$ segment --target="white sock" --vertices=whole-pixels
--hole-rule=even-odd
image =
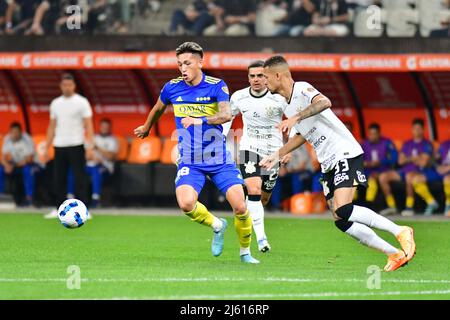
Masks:
[[[399,250],[394,247],[384,240],[377,235],[374,231],[364,224],[353,222],[352,226],[345,232],[351,236],[356,239],[361,243],[369,247],[383,252],[388,255],[395,253]]]
[[[380,215],[368,208],[356,205],[353,206],[353,211],[349,219],[349,221],[353,222],[357,222],[366,225],[366,226],[389,232],[395,236],[397,236],[401,231],[401,227],[396,224],[390,220]]]
[[[240,248],[240,256],[248,254],[250,254],[250,247],[245,248],[241,247]]]
[[[223,226],[223,221],[218,218],[214,216],[213,220],[212,227],[215,233],[216,232],[217,232],[221,230]]]
[[[264,209],[261,201],[254,201],[248,200],[247,207],[251,217],[254,231],[257,239],[258,242],[266,237],[264,225]]]

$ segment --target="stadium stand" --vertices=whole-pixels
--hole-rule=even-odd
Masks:
[[[150,108],[144,89],[135,73],[131,70],[78,70],[75,74],[80,84],[80,88],[90,102],[94,113],[94,128],[97,128],[99,123],[102,118],[109,118],[112,123],[112,131],[115,136],[130,136],[133,130],[148,113]]]
[[[19,122],[25,129],[25,120],[20,101],[16,92],[8,76],[5,71],[0,71],[0,131],[0,135],[5,135],[8,131],[10,123],[15,122]]]
[[[28,118],[29,127],[27,128],[32,135],[39,134],[46,134],[49,121],[49,106],[51,101],[56,97],[60,95],[59,84],[60,78],[63,71],[59,70],[20,70],[22,71],[13,70],[11,73],[14,81],[17,85],[18,89],[18,95],[23,99],[24,109]]]

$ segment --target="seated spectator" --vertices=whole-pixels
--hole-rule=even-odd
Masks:
[[[288,8],[288,14],[280,21],[282,25],[280,29],[276,33],[277,36],[297,36],[302,35],[305,28],[310,25],[312,21],[312,17],[313,13],[317,10],[317,0],[293,0]]]
[[[94,34],[95,32],[98,28],[99,22],[100,22],[102,18],[106,18],[106,12],[108,7],[108,3],[107,0],[93,0],[91,5],[89,6],[88,17],[86,27],[88,35],[89,34]]]
[[[394,169],[398,158],[398,153],[392,141],[381,136],[380,125],[376,123],[369,124],[368,133],[368,139],[361,144],[364,151],[364,165],[366,177],[368,177],[368,186],[366,192],[366,202],[373,202],[377,196],[378,188],[378,178],[380,174],[386,171]]]
[[[291,184],[291,194],[295,194],[303,192],[307,189],[305,186],[306,181],[310,181],[313,175],[313,165],[305,144],[291,152],[292,159],[284,166],[281,166],[279,172],[279,178],[272,192],[271,201],[271,205],[275,208],[281,208],[283,185],[287,184]]]
[[[215,24],[205,29],[203,34],[207,36],[221,35],[232,36],[240,36],[251,35],[256,17],[256,0],[218,0],[211,6],[210,11],[215,18]]]
[[[5,15],[5,34],[23,34],[26,29],[31,25],[36,10],[42,0],[9,0]]]
[[[87,162],[86,171],[91,178],[92,184],[92,198],[91,207],[95,207],[99,205],[100,201],[102,186],[104,179],[108,176],[112,175],[114,171],[114,164],[119,148],[117,139],[111,134],[111,121],[108,119],[102,119],[100,123],[99,134],[96,134],[94,138],[94,151],[92,157]],[[68,180],[68,186],[67,188],[68,198],[73,197],[74,184],[73,173],[69,169]]]
[[[208,4],[203,0],[195,0],[187,6],[185,10],[176,9],[173,14],[169,31],[171,35],[180,34],[193,34],[199,36],[203,34],[204,29],[214,23],[214,17],[209,13]]]
[[[256,14],[255,28],[255,32],[257,36],[274,36],[279,33],[283,26],[280,22],[287,16],[287,3],[283,1],[275,0],[262,0],[259,5]]]
[[[441,144],[438,150],[436,159],[437,158],[438,162],[437,171],[441,178],[443,182],[445,198],[445,209],[444,214],[448,217],[450,217],[450,139]]]
[[[10,125],[9,134],[4,139],[2,150],[2,159],[1,159],[4,170],[11,187],[14,200],[17,206],[23,205],[28,206],[32,204],[35,187],[35,172],[37,168],[34,163],[35,153],[35,149],[34,144],[30,136],[26,133],[22,133],[22,128],[20,123],[14,122]],[[23,202],[23,188],[25,191],[25,199]]]
[[[406,208],[400,213],[404,216],[410,216],[414,215],[413,207],[414,205],[414,191],[426,201],[427,205],[424,213],[429,216],[438,206],[437,202],[431,194],[427,185],[427,181],[434,181],[440,178],[433,166],[433,147],[431,142],[424,138],[424,121],[421,119],[414,119],[412,126],[412,134],[413,138],[404,143],[400,152],[398,160],[398,164],[401,168],[397,171],[391,170],[382,173],[379,177],[379,182],[385,196],[388,208],[379,213],[384,215],[396,212],[396,203],[391,191],[390,182],[404,180],[406,184]]]
[[[348,27],[349,20],[348,7],[345,0],[321,0],[317,2],[318,7],[318,11],[314,12],[312,19],[312,24],[304,30],[304,36],[327,36],[332,37],[334,36],[341,37],[349,35],[349,25]]]
[[[450,37],[450,16],[445,19],[447,20],[441,21],[441,28],[433,30],[431,32],[429,36],[432,37]],[[445,0],[447,1],[441,3],[441,7],[443,11],[448,10],[450,10],[450,0]]]
[[[0,35],[3,34],[4,26],[5,28],[6,18],[6,12],[8,5],[6,0],[0,0]]]

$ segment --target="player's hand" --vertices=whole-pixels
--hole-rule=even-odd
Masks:
[[[181,123],[185,129],[192,125],[201,125],[203,123],[202,119],[198,118],[186,117],[181,120]]]
[[[134,129],[134,134],[139,138],[143,139],[149,135],[149,130],[146,129],[145,126],[140,126]]]
[[[273,168],[279,161],[280,159],[279,154],[280,153],[276,152],[271,155],[267,156],[260,161],[259,164],[259,165],[267,170],[269,170]]]
[[[281,132],[287,134],[288,136],[292,128],[297,122],[297,117],[292,117],[282,121],[280,124],[276,125],[276,126],[280,131]]]
[[[280,162],[282,163],[280,164],[286,164],[290,162],[292,158],[292,154],[290,153],[288,154],[287,154],[281,158]]]

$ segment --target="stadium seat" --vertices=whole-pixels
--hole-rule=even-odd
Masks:
[[[137,139],[137,138],[132,141],[129,155],[126,161],[131,164],[145,164],[151,162],[159,161],[161,154],[161,142],[160,138],[156,137],[148,137],[145,139]]]
[[[391,142],[393,142],[395,147],[396,147],[396,148],[399,153],[402,147],[404,142],[401,140],[395,139]]]
[[[35,146],[37,156],[37,160],[39,164],[44,165],[48,162],[54,159],[54,149],[52,146],[49,150],[48,159],[45,158],[44,155],[46,144],[46,135],[34,135],[33,137],[32,135],[33,142]]]
[[[168,138],[164,141],[161,158],[161,163],[163,164],[167,164],[172,165],[170,164],[175,164],[178,157],[178,142]]]
[[[300,193],[293,195],[290,199],[290,210],[292,214],[297,215],[307,215],[312,213],[313,205],[313,197],[314,197],[312,193]]]
[[[116,136],[116,138],[118,142],[119,150],[118,148],[118,153],[116,159],[118,161],[124,161],[126,160],[128,156],[129,146],[128,140],[125,137],[121,136]]]

